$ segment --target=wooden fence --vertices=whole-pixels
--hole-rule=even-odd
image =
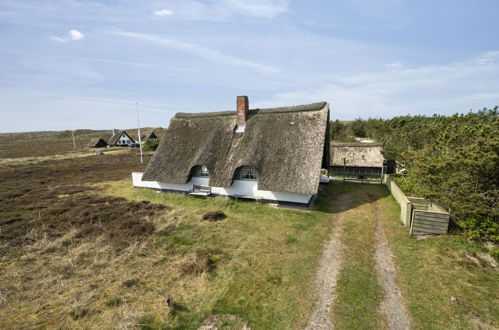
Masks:
[[[410,234],[413,235],[436,234],[446,234],[448,230],[449,220],[450,216],[449,213],[444,213],[414,209],[411,223]]]
[[[450,215],[443,207],[428,200],[423,198],[411,197],[407,197],[391,178],[389,175],[385,175],[383,181],[387,187],[399,204],[401,209],[400,218],[404,226],[410,227],[410,235],[435,234],[446,234],[448,230]]]

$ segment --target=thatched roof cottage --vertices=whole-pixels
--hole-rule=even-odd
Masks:
[[[327,169],[329,165],[329,105],[325,102],[296,106],[265,109],[249,109],[247,96],[239,96],[237,100],[237,110],[205,113],[178,113],[172,119],[156,152],[144,173],[133,173],[134,186],[186,192],[197,194],[212,194],[259,199],[265,201],[289,202],[307,204],[318,191],[321,169]]]
[[[331,142],[331,165],[331,172],[333,176],[361,177],[368,178],[380,178],[383,173],[384,157],[382,153],[383,149],[383,142],[357,142],[353,143],[347,142]]]
[[[154,140],[158,140],[158,136],[156,135],[154,131],[148,134],[143,135],[142,137],[142,141]]]
[[[88,144],[87,147],[92,148],[102,148],[107,147],[108,144],[106,142],[103,138],[92,138]]]
[[[136,143],[126,131],[120,131],[119,133],[112,136],[108,141],[109,146],[131,146]]]

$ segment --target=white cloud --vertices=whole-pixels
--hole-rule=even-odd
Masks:
[[[123,31],[115,31],[109,33],[121,36],[137,39],[155,44],[161,46],[187,53],[193,56],[200,57],[219,64],[224,64],[247,67],[258,70],[263,73],[274,73],[278,71],[276,68],[242,59],[229,55],[223,53],[219,51],[194,44],[166,38],[155,35]]]
[[[483,65],[490,64],[494,62],[498,59],[499,59],[499,51],[490,51],[481,54],[478,56],[474,58],[474,62],[478,65]]]
[[[212,1],[190,0],[177,0],[170,3],[171,10],[179,19],[194,20],[219,21],[225,21],[235,17],[262,18],[271,19],[287,11],[289,0],[216,0]]]
[[[469,60],[437,66],[427,66],[412,68],[365,73],[349,76],[340,76],[328,81],[319,82],[315,86],[299,90],[277,93],[269,100],[258,102],[257,107],[276,106],[322,101],[327,101],[331,103],[332,118],[351,119],[360,116],[364,118],[371,117],[390,117],[408,114],[450,114],[458,112],[466,112],[470,109],[478,110],[484,107],[493,107],[499,104],[499,93],[496,88],[499,84],[499,52],[487,52]],[[481,62],[476,59],[488,59],[489,61]]]
[[[385,66],[390,69],[400,69],[404,68],[404,64],[401,62],[395,62],[387,64]]]
[[[245,16],[249,16],[269,18],[273,18],[281,14],[287,10],[288,6],[288,2],[282,0],[278,1],[258,0],[227,0],[221,3],[231,9],[235,13]]]
[[[161,9],[163,10],[158,10],[153,14],[156,16],[169,16],[173,15],[173,11],[165,9]]]
[[[53,39],[51,40],[57,41],[63,43],[63,42],[67,42],[69,40],[66,38],[53,36],[49,38]]]
[[[85,38],[85,35],[79,31],[74,29],[71,29],[67,34],[65,37],[61,37],[53,36],[51,38],[52,40],[57,41],[62,43],[67,42],[73,40],[73,41],[77,41],[81,40]]]
[[[71,39],[74,40],[81,40],[85,38],[84,34],[79,31],[72,29],[71,29],[68,34]]]

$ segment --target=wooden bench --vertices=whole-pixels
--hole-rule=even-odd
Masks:
[[[189,195],[196,196],[207,196],[211,195],[211,187],[209,186],[197,185],[193,185],[193,190],[192,188],[189,194]]]

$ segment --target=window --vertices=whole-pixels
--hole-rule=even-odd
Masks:
[[[193,177],[209,177],[209,172],[207,167],[205,166],[195,166],[193,170]]]
[[[258,176],[256,169],[247,166],[243,166],[238,169],[236,176],[236,180],[245,180],[256,181]]]

